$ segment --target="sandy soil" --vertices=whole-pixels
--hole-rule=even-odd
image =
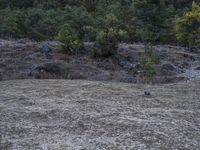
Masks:
[[[65,80],[16,80],[12,81],[6,81],[0,82],[0,149],[3,150],[128,150],[139,149],[143,150],[147,149],[155,150],[159,149],[166,150],[173,149],[196,150],[200,148],[200,81],[161,85],[139,85],[120,83],[110,83],[86,81],[74,80],[75,81]],[[150,96],[143,95],[145,91],[151,92]]]

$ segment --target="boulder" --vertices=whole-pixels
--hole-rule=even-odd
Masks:
[[[189,51],[195,53],[199,53],[200,51],[198,47],[196,46],[191,46],[193,47],[189,48]]]
[[[40,52],[44,54],[50,54],[48,53],[52,52],[52,50],[48,44],[46,42],[45,45],[44,43],[40,49]]]
[[[199,70],[200,72],[200,66],[198,67],[196,67],[195,70]]]
[[[168,76],[177,75],[178,74],[178,70],[177,69],[174,65],[170,64],[163,64],[160,69],[160,74],[163,76]]]

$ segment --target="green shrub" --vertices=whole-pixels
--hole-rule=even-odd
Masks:
[[[84,37],[83,40],[87,42],[95,41],[96,39],[97,33],[97,29],[96,29],[92,26],[84,26],[83,29],[84,33]]]
[[[0,36],[6,38],[4,37],[9,38],[14,38],[23,36],[23,16],[24,18],[23,12],[22,12],[19,10],[15,10],[13,11],[8,8],[9,9],[0,10]]]
[[[28,10],[27,11],[27,15],[25,20],[24,23],[25,28],[27,33],[33,32],[36,33],[36,32],[43,35],[50,37],[54,37],[57,34],[59,25],[58,18],[59,20],[59,13],[54,10],[44,10],[40,8],[33,8]]]
[[[125,40],[127,37],[127,32],[121,29],[108,28],[108,29],[101,30],[97,33],[96,42],[96,46],[94,50],[94,57],[108,57],[115,54],[117,51],[118,45],[120,41],[125,41]]]
[[[176,36],[178,40],[179,41],[185,44],[185,45],[192,46],[196,45],[197,46],[200,48],[200,6],[196,4],[198,3],[193,2],[192,9],[193,10],[186,13],[185,13],[183,17],[178,19],[176,23]]]
[[[155,51],[152,46],[146,45],[145,48],[145,57],[146,57],[152,61],[153,63],[158,64],[159,64],[160,60],[159,56]]]
[[[127,42],[129,37],[128,36],[128,32],[125,30],[119,29],[117,32],[117,36],[119,41],[122,42]]]
[[[96,42],[97,46],[94,51],[94,57],[107,57],[112,55],[115,54],[118,46],[118,39],[117,35],[118,37],[117,31],[112,28],[110,28],[106,30],[101,30],[98,34],[96,38]]]
[[[165,36],[169,37],[170,35],[169,33],[172,27],[172,19],[174,15],[175,10],[172,3],[167,0],[135,0],[133,1],[134,13],[133,18],[136,17],[135,21],[136,23],[135,24],[137,27],[136,33],[139,38],[144,42],[149,43],[149,42],[154,44],[160,42],[164,43]]]
[[[61,26],[64,24],[68,24],[72,27],[73,27],[74,31],[75,29],[79,35],[79,36],[82,40],[84,36],[84,32],[83,28],[84,26],[88,26],[92,24],[92,20],[91,16],[84,7],[79,7],[66,5],[64,9],[60,11],[60,14],[58,22],[62,25]]]
[[[155,44],[158,40],[160,37],[160,33],[153,30],[156,30],[152,27],[149,27],[147,24],[145,28],[137,29],[136,32],[137,36],[141,38],[142,42],[146,43],[150,43]]]
[[[120,17],[118,17],[113,13],[109,12],[107,13],[103,16],[102,14],[98,14],[94,19],[95,19],[94,22],[95,27],[99,29],[103,29],[105,30],[109,28],[117,29],[120,28],[121,21],[122,20],[118,18]],[[103,12],[100,13],[105,13],[105,9]]]
[[[143,59],[145,74],[146,76],[151,78],[155,76],[158,72],[158,68],[157,64],[158,65],[160,61],[159,56],[153,49],[152,47],[147,45],[146,47],[145,45],[145,49],[144,60]]]
[[[146,61],[144,66],[145,72],[145,74],[146,76],[151,78],[155,76],[158,72],[157,66],[149,59],[147,60]]]
[[[58,39],[61,43],[60,48],[62,52],[70,54],[77,54],[81,49],[83,44],[82,43],[78,35],[70,25],[66,24],[61,28],[61,29],[58,34],[57,40]]]
[[[29,37],[33,36],[29,34],[36,33],[46,36],[52,40],[58,33],[64,24],[69,24],[77,33],[81,40],[90,41],[95,41],[98,32],[102,30],[104,31],[110,28],[117,30],[122,29],[128,32],[128,36],[126,37],[117,36],[119,40],[124,42],[143,42],[156,44],[159,43],[172,43],[176,42],[174,34],[174,17],[182,15],[182,13],[190,9],[192,1],[188,0],[110,0],[19,0],[0,0],[0,38],[12,37],[14,38]],[[195,44],[200,45],[199,35],[199,29],[191,30],[187,27],[198,26],[195,22],[194,23],[185,21],[183,18],[189,18],[185,20],[195,20],[194,18],[199,18],[198,11],[199,6],[195,5],[191,13],[197,16],[188,13],[182,18],[177,21],[177,32],[178,32],[177,37],[180,41],[189,45]],[[193,0],[197,2],[198,0]]]

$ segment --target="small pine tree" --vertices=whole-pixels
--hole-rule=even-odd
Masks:
[[[57,39],[61,42],[60,49],[62,52],[70,54],[77,54],[80,50],[82,47],[82,43],[78,35],[70,25],[66,24],[61,28],[61,29],[58,34]]]
[[[149,77],[150,78],[154,77],[158,72],[158,68],[157,64],[158,65],[160,61],[159,55],[153,50],[152,46],[146,45],[145,48],[144,58],[142,59],[144,59],[143,62],[145,72],[145,76]]]

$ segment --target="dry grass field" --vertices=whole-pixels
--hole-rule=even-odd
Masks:
[[[3,150],[115,150],[150,149],[155,150],[159,149],[166,150],[173,149],[196,150],[200,148],[200,81],[184,82],[174,84],[158,85],[130,84],[120,83],[73,80],[15,80],[0,82],[0,149]],[[150,92],[149,96],[144,94],[145,91]]]

